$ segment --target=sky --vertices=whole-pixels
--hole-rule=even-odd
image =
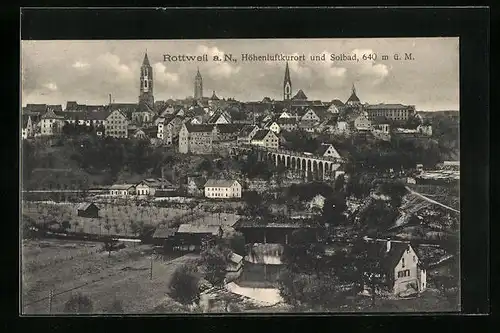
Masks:
[[[305,61],[289,61],[293,95],[301,88],[310,100],[330,101],[334,99],[348,100],[353,84],[362,103],[399,103],[413,105],[420,111],[447,110],[459,110],[459,38],[377,38],[373,39],[254,39],[182,40],[162,40],[22,41],[21,64],[22,104],[33,103],[60,104],[65,105],[68,100],[84,104],[108,104],[110,93],[115,103],[133,103],[138,101],[140,68],[146,51],[154,73],[154,100],[181,99],[194,94],[194,78],[198,67],[203,78],[204,96],[210,97],[214,90],[219,98],[234,98],[241,101],[260,101],[266,96],[279,101],[282,97],[285,61],[241,62],[241,54],[265,55],[270,54],[305,55]],[[209,62],[164,62],[164,55],[208,55]],[[359,61],[330,61],[330,54],[357,55]],[[237,62],[223,62],[213,61],[214,55],[232,54]],[[394,54],[399,54],[403,59],[405,53],[411,53],[413,60],[394,60]],[[325,55],[325,61],[310,61],[310,55]],[[362,60],[362,55],[377,54],[377,59]],[[382,55],[389,55],[389,60],[382,60]]]

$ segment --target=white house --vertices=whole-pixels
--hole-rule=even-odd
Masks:
[[[389,288],[390,292],[396,296],[405,296],[420,293],[427,289],[426,273],[426,269],[414,249],[409,242],[398,241],[365,239],[368,243],[369,255],[376,260],[380,260],[380,266],[383,271],[382,276],[385,277],[386,284]],[[365,272],[365,275],[374,273]]]
[[[280,114],[279,118],[292,118],[292,115],[286,111],[284,111]]]
[[[272,131],[277,134],[279,134],[281,130],[280,125],[275,121],[272,122],[266,126],[266,128]]]
[[[322,143],[318,149],[317,154],[320,156],[324,157],[341,158],[340,154],[337,151],[333,146],[332,144],[328,144]]]
[[[223,180],[209,179],[204,186],[205,197],[210,198],[241,198],[242,186],[238,181],[234,180]]]
[[[114,196],[126,196],[134,194],[135,190],[135,189],[134,185],[130,184],[115,184],[110,187],[110,194]]]

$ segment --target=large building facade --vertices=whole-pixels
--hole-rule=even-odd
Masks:
[[[415,114],[415,106],[411,105],[393,104],[379,104],[375,105],[369,105],[364,108],[367,113],[369,121],[380,117],[384,117],[390,120],[397,121],[405,121],[409,118]]]
[[[214,125],[208,125],[204,124],[200,125],[196,125],[184,123],[179,133],[179,153],[188,154],[186,153],[199,154],[208,154],[212,153],[213,149],[214,133]]]

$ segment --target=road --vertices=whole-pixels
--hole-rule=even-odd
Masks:
[[[415,195],[431,203],[435,204],[452,211],[458,213],[460,213],[460,211],[453,208],[445,205],[427,197],[419,193],[414,191],[408,187],[406,185],[405,187],[410,193]]]

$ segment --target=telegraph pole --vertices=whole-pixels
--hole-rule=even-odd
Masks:
[[[152,255],[151,254],[150,269],[150,280],[152,280],[153,274],[153,261],[154,251]]]
[[[52,311],[52,307],[53,295],[53,290],[51,290],[53,289],[49,290],[49,311],[48,309],[49,315]]]

